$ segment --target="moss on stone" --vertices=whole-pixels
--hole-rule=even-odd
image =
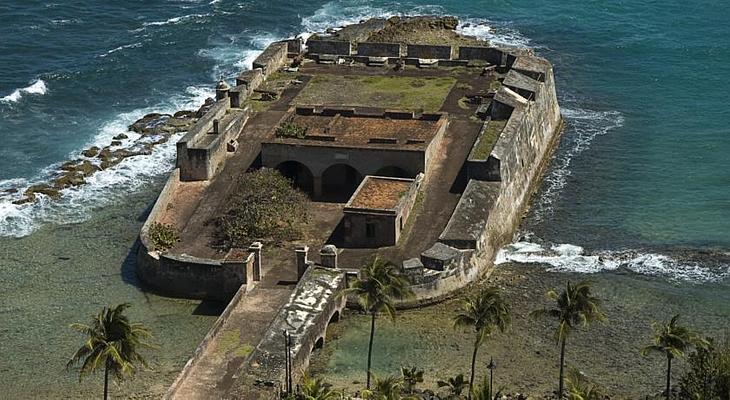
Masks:
[[[252,353],[254,349],[252,345],[245,343],[240,343],[240,332],[237,330],[233,331],[226,331],[219,334],[218,345],[217,352],[221,355],[232,354],[236,357],[245,357]]]
[[[439,110],[456,81],[453,77],[408,77],[384,75],[369,76],[349,75],[344,76],[340,75],[323,74],[314,77],[295,99],[295,104],[336,104],[354,106],[392,108],[414,110],[423,110],[427,112],[433,112]]]
[[[486,128],[481,133],[477,143],[471,154],[472,159],[482,160],[487,158],[489,155],[506,124],[508,120],[501,120],[497,121],[493,120],[488,122]]]

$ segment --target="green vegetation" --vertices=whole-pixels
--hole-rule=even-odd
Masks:
[[[474,296],[471,296],[464,300],[460,309],[454,317],[454,324],[455,328],[469,328],[474,330],[475,337],[474,347],[471,360],[471,371],[469,383],[469,389],[467,397],[470,400],[474,390],[473,386],[475,374],[475,368],[477,353],[479,349],[486,339],[496,330],[504,333],[511,321],[510,314],[510,307],[502,297],[498,288],[493,287],[484,289]]]
[[[235,357],[247,357],[255,348],[249,344],[241,344],[240,339],[240,333],[237,329],[236,331],[225,331],[220,334],[219,345],[216,351],[222,355],[232,352]]]
[[[460,108],[463,109],[467,110],[470,109],[470,101],[466,96],[462,96],[458,101],[457,103]]]
[[[282,123],[277,127],[275,132],[277,137],[293,138],[297,138],[302,139],[306,136],[307,131],[307,127],[303,127],[298,125],[294,123],[291,118]]]
[[[370,390],[372,350],[377,313],[386,313],[391,319],[395,320],[396,312],[394,302],[398,299],[402,299],[413,295],[408,280],[399,272],[394,264],[376,257],[361,269],[359,277],[343,294],[353,294],[357,299],[365,312],[371,314],[371,322],[367,364],[367,383],[366,388]]]
[[[471,384],[467,381],[466,381],[463,374],[458,374],[457,376],[449,378],[445,380],[441,380],[437,381],[437,386],[440,388],[446,388],[449,394],[449,397],[456,397],[461,396],[461,393]]]
[[[424,371],[414,366],[409,368],[405,367],[401,367],[401,374],[403,382],[404,390],[409,393],[413,393],[414,390],[418,384],[423,382]]]
[[[605,396],[601,388],[590,380],[576,368],[570,368],[566,377],[565,380],[567,388],[567,396],[568,400],[602,400]]]
[[[91,324],[87,325],[78,323],[72,324],[71,328],[80,332],[86,336],[85,342],[73,355],[67,364],[67,368],[82,363],[79,375],[79,380],[89,373],[94,373],[103,368],[104,372],[104,400],[108,398],[109,373],[118,381],[135,374],[138,364],[145,368],[149,367],[146,361],[137,351],[138,348],[153,348],[145,340],[151,337],[151,331],[140,323],[131,323],[124,312],[130,305],[125,303],[114,307],[105,307],[96,315],[92,316]]]
[[[365,399],[372,400],[403,400],[408,399],[401,396],[401,393],[404,385],[403,380],[395,376],[388,376],[384,378],[376,378],[374,388],[372,391],[366,389],[363,394]]]
[[[159,251],[166,251],[174,247],[176,243],[180,240],[179,236],[175,228],[170,225],[155,222],[149,227],[148,236],[154,247],[154,250]]]
[[[652,325],[654,332],[651,344],[643,348],[641,353],[645,356],[651,353],[658,353],[667,357],[666,384],[665,392],[667,400],[671,398],[671,374],[672,360],[675,358],[680,359],[684,357],[686,351],[693,347],[705,347],[708,343],[694,332],[688,328],[678,324],[679,315],[675,315],[669,322],[659,323],[655,321]]]
[[[548,317],[557,321],[558,325],[554,336],[560,348],[558,398],[564,398],[564,374],[566,341],[576,326],[587,326],[594,321],[599,322],[606,319],[601,309],[601,301],[592,294],[592,284],[588,281],[582,281],[576,284],[568,281],[565,289],[559,294],[552,290],[547,293],[548,298],[555,302],[555,308],[535,310],[531,315],[535,317]]]
[[[477,145],[476,145],[471,154],[471,159],[482,160],[487,158],[491,152],[504,127],[506,126],[507,120],[490,120],[482,131],[478,139]]]
[[[302,383],[301,389],[301,393],[294,397],[298,400],[334,400],[341,399],[341,393],[331,389],[331,385],[325,383],[322,378],[317,378],[315,379],[305,376]]]
[[[415,110],[423,110],[427,112],[433,112],[440,109],[449,92],[457,81],[452,77],[408,77],[375,75],[377,76],[339,75],[324,74],[315,76],[311,80],[295,99],[295,104],[334,104],[354,106],[392,108]]]
[[[697,348],[687,359],[688,368],[680,381],[680,398],[703,400],[730,400],[730,336],[727,336],[724,341],[718,343],[709,339],[707,346]]]
[[[290,181],[281,175],[278,171],[270,169],[263,169],[243,174],[235,184],[227,203],[228,208],[223,215],[214,219],[216,226],[216,238],[218,245],[226,249],[237,247],[246,249],[252,241],[262,240],[268,243],[276,243],[285,240],[296,240],[302,236],[304,224],[308,221],[308,199],[306,195],[293,187]]]

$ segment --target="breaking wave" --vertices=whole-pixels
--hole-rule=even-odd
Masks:
[[[644,275],[665,277],[669,279],[696,283],[720,281],[730,277],[730,264],[720,262],[716,263],[701,262],[689,259],[682,260],[661,254],[632,250],[586,252],[583,247],[570,244],[540,244],[532,242],[520,241],[511,244],[501,249],[496,257],[495,264],[501,264],[509,262],[528,264],[534,263],[547,266],[547,271],[560,272],[572,272],[590,274],[605,271],[625,270]]]
[[[176,150],[175,143],[182,136],[178,134],[171,137],[169,141],[154,148],[152,154],[126,158],[120,163],[106,170],[100,171],[87,178],[87,184],[62,190],[62,197],[55,201],[43,195],[38,195],[38,202],[19,205],[11,203],[30,185],[45,181],[58,169],[58,164],[50,166],[32,179],[13,179],[0,181],[0,236],[22,237],[30,234],[45,223],[74,223],[81,222],[89,218],[91,210],[124,198],[130,192],[148,182],[153,178],[169,172],[172,168]],[[201,105],[207,97],[213,96],[213,91],[206,87],[188,87],[184,94],[176,96],[173,100],[166,104],[138,109],[128,113],[120,114],[100,127],[97,133],[85,147],[96,145],[100,147],[108,145],[114,136],[123,133],[128,134],[127,144],[140,136],[127,130],[128,125],[148,113],[154,112],[171,113],[181,109],[194,109]],[[18,189],[17,193],[7,192],[10,188]],[[76,158],[79,154],[71,154],[68,158]]]
[[[26,87],[17,89],[10,94],[4,97],[0,98],[0,101],[7,103],[14,103],[20,101],[24,95],[43,95],[47,93],[47,87],[46,82],[41,79],[36,79],[33,83]]]
[[[541,221],[552,212],[554,203],[562,190],[566,185],[571,174],[571,162],[588,148],[597,136],[604,135],[612,130],[622,127],[624,123],[624,116],[618,111],[597,111],[579,108],[569,108],[561,107],[561,111],[566,123],[566,127],[563,137],[561,147],[556,153],[547,174],[544,179],[541,195],[535,199],[532,216],[535,222]]]
[[[164,21],[159,21],[147,22],[143,23],[143,27],[154,26],[160,26],[177,24],[186,22],[191,21],[199,21],[211,16],[211,14],[190,14],[187,15],[170,18]]]

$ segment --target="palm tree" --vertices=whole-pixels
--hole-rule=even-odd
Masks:
[[[492,395],[492,388],[488,376],[484,376],[482,382],[479,386],[474,388],[474,391],[472,396],[472,400],[496,400],[502,397],[501,389]]]
[[[322,378],[310,378],[306,375],[303,379],[301,390],[301,398],[304,400],[334,400],[340,398],[340,392],[331,389],[331,385],[327,384]]]
[[[404,389],[410,394],[412,394],[417,384],[424,382],[424,371],[417,368],[418,367],[412,366],[414,367],[401,367],[401,372],[403,383]]]
[[[67,364],[67,368],[71,368],[74,364],[82,363],[79,375],[79,379],[104,367],[104,400],[108,398],[108,386],[110,372],[114,378],[121,381],[124,377],[133,375],[137,369],[136,364],[140,364],[144,369],[148,367],[147,361],[137,352],[137,348],[154,348],[144,340],[150,338],[151,334],[150,330],[140,323],[131,323],[123,313],[131,305],[126,303],[113,307],[105,307],[97,315],[93,316],[91,325],[80,324],[76,323],[71,325],[72,328],[84,334],[87,338],[84,344],[73,355]]]
[[[570,368],[566,377],[565,380],[567,384],[567,396],[568,400],[600,400],[604,398],[604,395],[599,386],[589,380],[585,375],[575,368]]]
[[[595,321],[603,321],[607,319],[601,309],[601,301],[591,293],[592,283],[588,281],[582,281],[576,284],[568,281],[565,290],[559,294],[553,290],[548,291],[547,297],[556,302],[556,308],[536,310],[530,314],[534,317],[547,316],[556,320],[558,324],[555,334],[555,338],[560,347],[559,385],[558,392],[558,398],[563,398],[564,378],[565,352],[567,338],[576,326],[586,326]]]
[[[692,347],[704,347],[709,343],[691,330],[678,324],[679,314],[677,314],[668,322],[660,324],[656,322],[651,323],[654,331],[652,343],[641,350],[641,354],[645,356],[652,352],[656,352],[665,355],[667,359],[666,390],[666,399],[669,400],[671,395],[671,368],[673,359],[684,357],[685,352]]]
[[[374,400],[402,400],[401,395],[401,390],[403,386],[403,382],[400,378],[393,376],[388,376],[381,379],[375,379],[375,387],[371,394],[370,392],[368,398]]]
[[[370,390],[372,352],[376,318],[378,313],[385,313],[394,321],[396,313],[394,302],[398,299],[402,299],[413,295],[407,279],[397,270],[395,265],[376,257],[361,269],[360,276],[351,286],[342,293],[347,294],[354,294],[365,311],[371,314],[371,325],[368,349],[367,368],[367,383],[366,388]]]
[[[473,329],[476,335],[471,362],[471,373],[469,383],[469,391],[466,398],[471,399],[474,385],[475,367],[477,352],[487,337],[491,335],[496,328],[503,333],[510,323],[510,308],[508,304],[501,296],[498,288],[494,287],[484,289],[475,296],[468,297],[463,303],[458,313],[454,318],[454,327],[468,327]]]
[[[437,386],[440,388],[444,387],[448,389],[450,397],[459,397],[465,388],[467,387],[469,382],[466,381],[463,374],[459,374],[453,378],[449,378],[445,381],[441,380],[437,381]]]

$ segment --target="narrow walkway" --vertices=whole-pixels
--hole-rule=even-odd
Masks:
[[[270,324],[290,297],[295,287],[296,275],[296,268],[291,265],[279,266],[267,272],[259,285],[244,295],[232,311],[229,318],[205,349],[171,399],[222,399],[233,385],[242,367],[254,349],[262,339]]]

